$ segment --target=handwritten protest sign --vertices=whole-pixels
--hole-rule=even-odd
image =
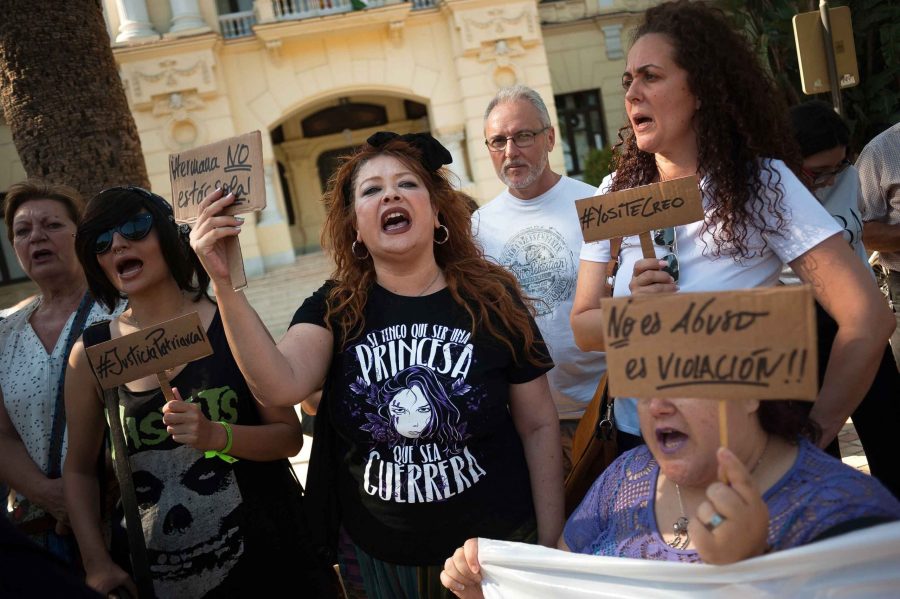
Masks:
[[[265,184],[261,136],[259,130],[178,153],[169,155],[169,169],[176,222],[192,224],[199,217],[199,205],[208,194],[220,187],[226,191],[235,193],[237,200],[223,213],[232,215],[262,210],[266,207]],[[246,279],[239,243],[236,237],[225,239],[234,289],[246,287]]]
[[[208,194],[220,187],[227,192],[234,192],[238,199],[225,213],[238,214],[265,209],[266,204],[261,135],[259,130],[178,153],[169,155],[170,178],[176,221],[190,223],[198,219],[199,205]]]
[[[85,349],[93,371],[102,389],[109,389],[154,374],[162,374],[161,385],[168,398],[171,393],[168,382],[164,374],[167,370],[212,354],[212,349],[198,314],[194,312]]]
[[[581,225],[584,241],[589,242],[633,235],[640,235],[645,258],[655,257],[648,231],[692,223],[704,218],[697,176],[689,176],[582,199],[575,202]]]
[[[805,285],[768,289],[706,293],[688,293],[603,299],[601,303],[611,394],[628,397],[681,397],[727,399],[785,399],[814,400],[817,392],[817,344],[812,290]]]

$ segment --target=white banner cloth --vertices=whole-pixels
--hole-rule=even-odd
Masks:
[[[595,556],[569,553],[538,546],[479,538],[479,559],[483,569],[483,589],[486,599],[535,598],[546,599],[629,598],[641,599],[706,598],[753,598],[786,597],[869,598],[900,597],[900,522],[876,526],[798,548],[774,553],[727,566],[718,566]]]

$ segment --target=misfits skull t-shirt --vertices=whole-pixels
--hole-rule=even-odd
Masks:
[[[439,564],[470,536],[504,538],[534,518],[530,483],[522,445],[509,412],[509,385],[532,381],[550,368],[531,364],[524,355],[514,356],[502,342],[491,337],[482,324],[473,336],[469,314],[453,300],[447,288],[426,297],[401,297],[373,284],[365,310],[365,331],[343,346],[337,341],[322,406],[337,433],[338,464],[337,483],[343,526],[356,544],[377,558],[394,563],[416,565]],[[324,324],[328,283],[303,303],[291,323]],[[523,342],[512,334],[513,347],[523,348]],[[536,339],[541,337],[532,321]]]
[[[159,599],[187,597],[234,597],[255,592],[273,593],[288,586],[296,588],[297,597],[327,597],[329,592],[320,586],[323,577],[313,557],[301,504],[300,489],[291,474],[287,459],[265,462],[240,459],[230,464],[216,457],[207,459],[202,451],[174,442],[161,418],[165,399],[160,391],[133,392],[120,385],[117,394],[155,593]],[[186,401],[198,403],[207,419],[239,425],[260,425],[260,417],[253,398],[230,352],[218,311],[207,332],[214,354],[188,364],[172,381]],[[103,323],[85,332],[87,345],[109,339],[109,323]]]

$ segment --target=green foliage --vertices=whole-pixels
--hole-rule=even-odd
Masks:
[[[889,126],[900,121],[900,4],[895,0],[852,0],[848,2],[836,1],[828,2],[831,8],[843,5],[850,6],[860,78],[860,85],[842,91],[844,114],[851,129],[851,148],[857,152],[873,137]],[[739,28],[748,36],[790,105],[812,99],[802,93],[791,19],[798,12],[807,12],[818,9],[818,0],[718,0],[717,4],[731,15]],[[830,103],[830,94],[820,94],[819,98]]]
[[[612,148],[607,147],[602,149],[591,149],[586,158],[584,164],[583,179],[584,182],[594,186],[599,186],[605,176],[612,172],[613,168],[613,153]]]

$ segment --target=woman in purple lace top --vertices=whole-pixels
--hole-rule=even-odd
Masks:
[[[716,401],[697,399],[640,399],[638,405],[641,432],[647,443],[620,456],[596,481],[566,524],[558,548],[579,553],[646,559],[724,564],[805,544],[867,526],[900,519],[900,504],[878,481],[825,454],[813,445],[820,431],[808,418],[808,409],[796,402],[728,400],[729,449],[719,448]],[[481,592],[476,539],[471,539],[447,561],[440,580],[459,597],[479,597]]]

